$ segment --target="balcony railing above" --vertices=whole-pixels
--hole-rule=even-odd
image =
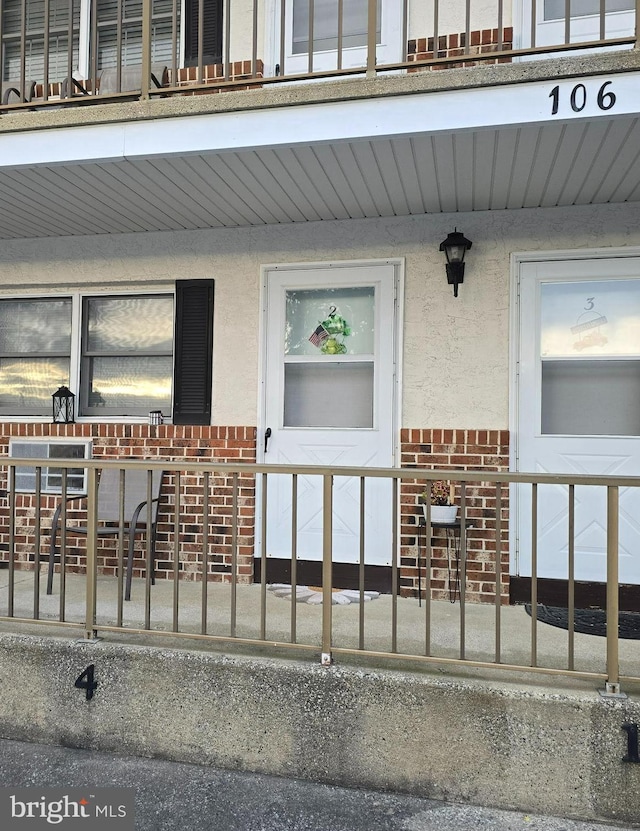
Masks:
[[[636,22],[640,0],[582,0],[579,15],[570,0],[307,0],[187,0],[184,4],[171,0],[0,0],[0,30],[2,85],[1,110],[90,104],[116,100],[192,94],[340,76],[373,76],[393,72],[410,72],[491,63],[506,63],[579,51],[630,48],[636,44]]]

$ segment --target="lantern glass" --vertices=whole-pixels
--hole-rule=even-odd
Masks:
[[[67,387],[63,385],[52,395],[53,407],[53,422],[65,424],[75,422],[75,417],[74,407],[75,395]]]
[[[463,262],[466,252],[472,245],[471,241],[465,238],[463,234],[455,229],[454,232],[448,234],[447,238],[440,244],[440,250],[444,252],[448,263],[453,264]]]

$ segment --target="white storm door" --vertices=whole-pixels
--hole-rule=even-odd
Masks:
[[[640,474],[640,258],[622,258],[522,264],[520,301],[521,329],[519,396],[518,469],[523,472],[634,476]],[[606,489],[579,485],[575,489],[575,579],[602,582],[606,581]],[[568,575],[568,487],[539,486],[538,527],[538,577],[565,579]],[[640,489],[630,488],[620,490],[619,550],[621,583],[640,584]],[[531,576],[531,517],[530,488],[522,486],[518,494],[519,575]]]
[[[266,368],[264,387],[265,428],[272,430],[263,459],[268,464],[374,467],[393,467],[394,445],[395,264],[371,264],[267,271]],[[360,547],[360,478],[335,477],[333,493],[333,558],[335,562],[358,563]],[[390,480],[367,479],[365,489],[365,548],[367,565],[390,565],[392,549],[392,492]],[[321,560],[323,539],[322,476],[298,476],[297,511],[297,555],[300,560]],[[269,475],[266,548],[268,557],[290,558],[292,550],[292,493],[290,476]]]
[[[313,39],[313,58],[312,71],[318,72],[367,66],[368,0],[343,0],[342,4],[334,0],[286,0],[284,28],[285,48],[285,73],[289,75],[309,72],[309,51],[310,33]],[[376,60],[378,64],[399,62],[403,59],[402,28],[402,0],[377,0]],[[340,66],[338,59],[339,41],[341,37],[342,54]],[[342,19],[340,22],[340,8],[342,8]],[[313,25],[310,29],[311,16]]]

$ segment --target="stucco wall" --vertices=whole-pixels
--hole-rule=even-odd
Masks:
[[[4,241],[0,249],[0,284],[13,292],[46,291],[61,286],[103,289],[110,287],[135,288],[135,284],[155,284],[182,278],[213,277],[216,281],[214,341],[214,424],[245,425],[256,424],[259,368],[260,268],[262,264],[399,257],[405,257],[403,403],[402,426],[443,425],[459,428],[505,429],[508,425],[509,375],[508,365],[510,254],[515,251],[575,249],[640,244],[640,204],[611,205],[329,222],[187,232],[14,241]],[[474,242],[467,258],[467,272],[457,300],[445,280],[444,258],[437,247],[455,226]]]

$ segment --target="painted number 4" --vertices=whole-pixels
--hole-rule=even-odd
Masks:
[[[573,87],[569,96],[569,101],[571,108],[574,112],[580,112],[585,108],[588,98],[587,88],[584,84],[580,83]],[[597,105],[599,109],[604,111],[612,109],[616,102],[616,96],[614,92],[607,89],[611,84],[610,80],[602,84],[598,90],[596,98]],[[560,86],[556,85],[552,90],[549,95],[552,101],[552,106],[551,115],[557,115],[560,105]]]
[[[91,664],[79,675],[75,682],[74,686],[80,689],[84,689],[86,693],[86,699],[91,700],[98,683],[95,679],[95,665]]]

